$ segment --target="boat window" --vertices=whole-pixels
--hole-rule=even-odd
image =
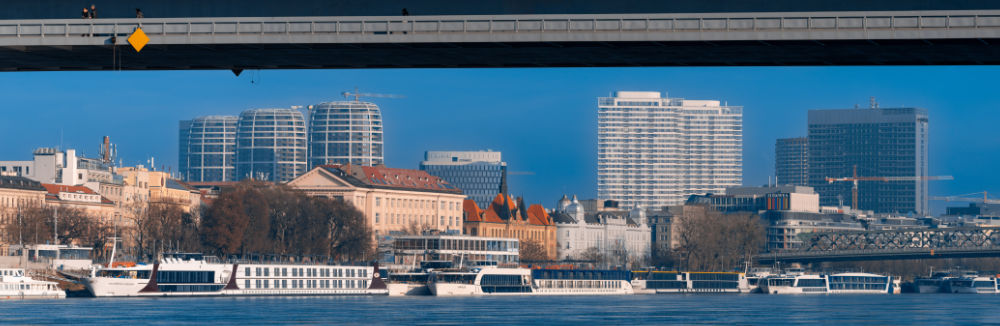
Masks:
[[[263,279],[263,288],[269,288],[269,280],[265,279],[264,281]]]
[[[799,279],[796,285],[796,287],[826,287],[826,280],[824,279]]]
[[[251,273],[250,271],[250,267],[245,267],[245,276],[249,277]]]

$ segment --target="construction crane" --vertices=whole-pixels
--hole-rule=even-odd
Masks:
[[[988,204],[1000,204],[1000,200],[993,199],[989,199],[987,191],[981,191],[983,192],[978,192],[966,194],[950,196],[934,196],[930,198],[933,200],[951,201],[972,202]],[[978,194],[982,194],[982,198],[978,198]],[[974,195],[977,197],[970,197]]]
[[[355,87],[354,92],[347,91],[340,93],[346,98],[344,99],[349,99],[353,96],[355,102],[359,102],[360,97],[375,98],[406,98],[402,95],[392,94],[364,93],[360,93],[357,87]]]
[[[852,199],[851,206],[852,210],[857,210],[858,196],[858,181],[879,181],[883,182],[902,181],[919,181],[942,180],[953,180],[953,176],[863,176],[859,177],[857,174],[857,165],[853,165],[853,176],[849,177],[843,177],[835,178],[827,177],[825,178],[828,183],[841,182],[852,182]]]

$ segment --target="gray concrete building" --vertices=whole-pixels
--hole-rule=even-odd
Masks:
[[[193,182],[223,182],[236,180],[235,164],[236,148],[236,130],[238,118],[234,116],[204,116],[189,120],[183,120],[179,122],[179,171],[183,180]]]
[[[776,184],[783,185],[792,185],[803,186],[808,185],[808,142],[806,137],[800,137],[796,138],[789,138],[777,139],[775,146],[775,170]]]
[[[926,177],[928,173],[928,112],[923,108],[879,108],[874,105],[869,109],[810,110],[808,114],[808,147],[809,183],[820,195],[820,206],[851,205],[851,182],[828,183],[825,178],[852,177],[855,165],[858,176],[873,177]],[[927,180],[921,181],[859,181],[858,210],[869,210],[879,213],[926,213],[928,205]]]

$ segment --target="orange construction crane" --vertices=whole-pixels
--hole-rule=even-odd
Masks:
[[[841,182],[852,182],[852,199],[851,206],[852,210],[857,210],[858,196],[858,181],[879,181],[883,182],[900,181],[918,181],[941,180],[953,180],[953,176],[871,176],[865,176],[859,177],[857,174],[857,165],[853,165],[853,177],[843,177],[835,178],[827,177],[825,178],[828,183]]]

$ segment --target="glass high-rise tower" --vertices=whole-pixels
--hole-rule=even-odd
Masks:
[[[441,178],[461,190],[470,199],[474,200],[480,208],[487,208],[497,195],[506,192],[507,165],[501,158],[501,152],[495,151],[426,151],[425,160],[420,163],[420,169],[431,175]]]
[[[307,171],[307,152],[305,119],[302,113],[293,109],[253,109],[242,112],[238,120],[236,136],[236,175],[237,179],[251,178],[276,182],[286,182],[291,180]]]
[[[652,208],[683,203],[691,194],[722,193],[727,187],[740,186],[742,181],[742,107],[723,105],[717,100],[689,100],[662,97],[660,92],[644,92],[618,91],[611,97],[598,98],[598,197],[602,200],[617,200],[623,208],[637,207]]]
[[[858,177],[926,177],[928,173],[928,113],[924,108],[875,108],[868,109],[809,110],[808,115],[808,149],[809,183],[820,196],[820,204],[826,206],[840,205],[851,207],[851,182],[827,182],[826,178],[851,177],[856,165]],[[877,213],[926,213],[928,201],[927,180],[919,181],[859,181],[857,209],[871,210]]]
[[[380,110],[378,106],[372,103],[360,101],[340,101],[323,103],[312,106],[309,121],[309,162],[310,168],[321,165],[330,164],[351,164],[372,166],[384,163],[383,148],[383,130]]]
[[[781,185],[794,185],[805,186],[809,184],[808,175],[808,144],[806,136],[805,137],[791,138],[777,139],[775,147],[775,170],[776,184]]]
[[[235,175],[235,162],[236,130],[237,116],[204,116],[189,120],[182,120],[179,124],[179,171],[184,180],[194,182],[219,182],[236,180]]]

